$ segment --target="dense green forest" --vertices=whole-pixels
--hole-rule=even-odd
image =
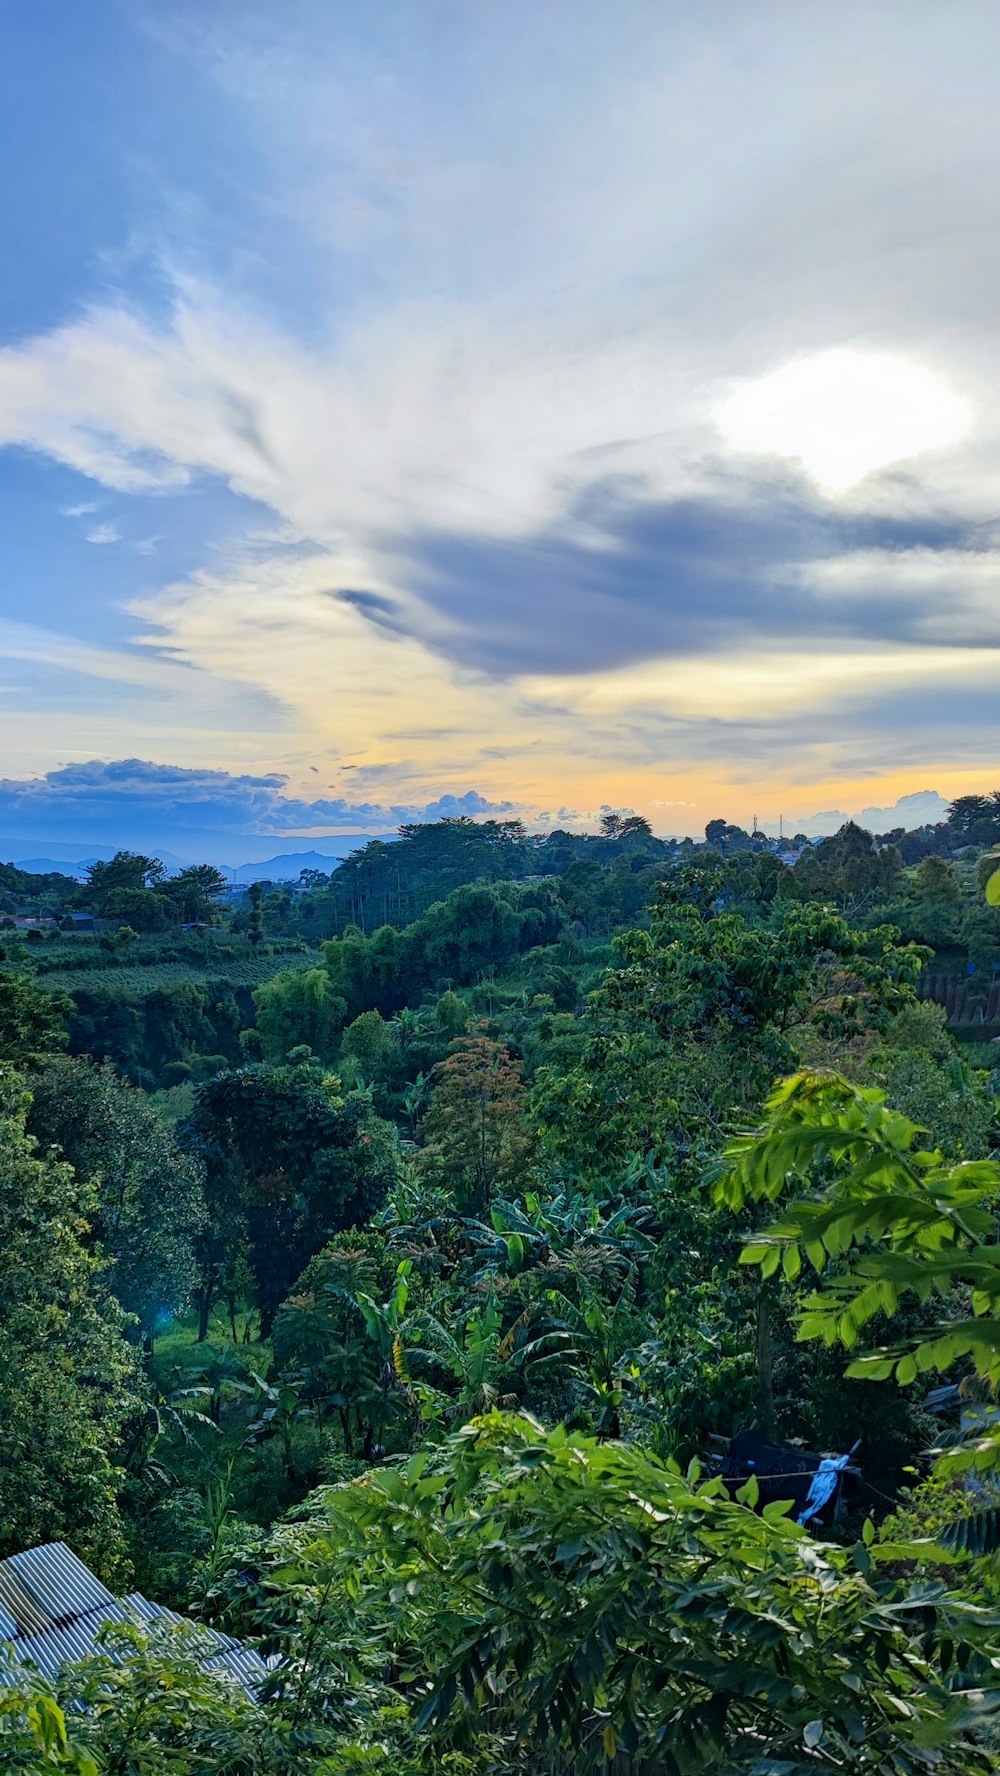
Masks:
[[[659,840],[640,817],[609,813],[598,836],[528,834],[518,821],[447,819],[369,843],[330,875],[234,889],[208,864],[170,876],[156,859],[122,852],[77,881],[0,869],[0,1557],[62,1539],[119,1593],[136,1587],[194,1622],[238,1637],[271,1661],[256,1695],[194,1656],[189,1631],[109,1629],[106,1646],[52,1678],[12,1669],[0,1691],[0,1757],[11,1771],[297,1773],[315,1772],[796,1776],[827,1769],[911,1776],[994,1770],[1000,1742],[1000,1429],[988,1412],[999,1379],[1000,795],[959,799],[938,827],[874,836],[851,824],[815,845],[710,822],[704,842]],[[800,1524],[791,1503],[719,1476],[719,1453],[748,1428],[777,1449],[851,1455],[859,1476],[844,1513]]]

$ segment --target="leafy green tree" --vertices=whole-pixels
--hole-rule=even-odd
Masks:
[[[247,896],[248,905],[247,936],[254,949],[258,948],[264,938],[263,887],[259,881],[250,884]]]
[[[954,1159],[986,1159],[996,1147],[1000,1109],[988,1075],[969,1068],[947,1032],[945,1009],[926,999],[900,1012],[889,1024],[880,1039],[874,1042],[867,1065],[862,1072],[846,1053],[841,1064],[851,1065],[859,1083],[875,1085],[885,1092],[887,1100],[916,1122],[927,1123],[944,1153]]]
[[[195,864],[182,869],[163,883],[163,892],[175,904],[181,923],[195,923],[212,924],[217,917],[219,899],[226,887],[226,879],[220,870],[210,864]]]
[[[445,900],[455,889],[476,881],[493,882],[521,877],[535,869],[532,844],[519,820],[475,820],[461,817],[401,826],[398,841],[371,840],[343,863],[322,888],[305,898],[309,925],[325,925],[324,936],[353,925],[366,935],[385,925],[402,926],[419,919],[432,906]]]
[[[708,822],[705,828],[706,844],[714,850],[724,853],[747,851],[750,847],[750,835],[742,828],[719,817]]]
[[[32,1065],[45,1055],[57,1052],[65,1045],[67,1038],[65,1024],[73,1009],[71,1001],[65,996],[54,996],[44,991],[31,977],[0,968],[0,1063],[20,1068]]]
[[[194,1110],[179,1132],[185,1147],[203,1157],[209,1224],[200,1246],[202,1273],[200,1316],[204,1328],[234,1242],[247,1238],[263,1330],[268,1332],[278,1308],[309,1260],[337,1230],[364,1224],[383,1199],[397,1164],[394,1131],[372,1113],[367,1093],[340,1093],[339,1080],[310,1065],[278,1068],[252,1066],[220,1073],[199,1089]]]
[[[450,1055],[433,1069],[431,1101],[419,1129],[426,1146],[424,1165],[428,1175],[446,1184],[461,1209],[477,1215],[486,1211],[494,1194],[521,1190],[527,1181],[535,1144],[526,1116],[526,1100],[518,1065],[505,1046],[482,1034],[459,1038]]]
[[[0,1423],[4,1428],[3,1458],[0,1462],[0,1552],[6,1555],[51,1539],[65,1539],[107,1574],[120,1573],[124,1563],[124,1532],[118,1499],[125,1478],[115,1461],[125,1425],[141,1408],[142,1385],[137,1355],[125,1338],[126,1320],[104,1284],[99,1258],[87,1247],[92,1194],[67,1165],[38,1154],[25,1126],[28,1098],[16,1076],[6,1069],[0,1071]]]
[[[139,933],[154,933],[166,931],[179,921],[175,902],[168,895],[142,887],[132,888],[121,887],[102,892],[99,903],[101,917],[127,927]]]
[[[402,930],[384,924],[368,936],[357,928],[348,928],[341,937],[323,946],[335,991],[346,999],[350,1019],[373,1008],[387,1018],[408,1004],[419,1001],[428,989],[440,994],[442,988],[474,984],[487,972],[508,964],[517,954],[558,937],[562,925],[561,913],[551,884],[476,883],[459,886]]]
[[[993,845],[1000,839],[1000,792],[994,791],[988,795],[973,794],[958,798],[950,805],[947,815],[947,827],[961,843]]]
[[[322,1419],[331,1413],[339,1424],[345,1453],[362,1453],[371,1461],[376,1446],[385,1440],[387,1380],[391,1389],[392,1337],[385,1351],[369,1329],[368,1319],[376,1304],[393,1295],[397,1265],[388,1251],[384,1235],[373,1230],[351,1231],[333,1240],[312,1258],[277,1313],[273,1333],[274,1360],[281,1369],[301,1372],[306,1378],[308,1397]]]
[[[335,993],[328,972],[321,967],[289,970],[277,975],[256,990],[253,997],[265,1060],[281,1064],[293,1048],[306,1045],[319,1060],[326,1061],[334,1054],[346,1011],[345,1000]]]
[[[796,1282],[806,1261],[820,1282],[805,1301],[799,1336],[854,1351],[865,1328],[878,1318],[894,1321],[908,1301],[938,1307],[938,1322],[907,1330],[899,1342],[854,1358],[847,1374],[872,1381],[893,1377],[903,1387],[930,1373],[965,1367],[992,1396],[1000,1382],[1000,1334],[995,1308],[1000,1296],[1000,1256],[995,1240],[996,1203],[1000,1192],[1000,1165],[990,1159],[950,1163],[921,1140],[926,1131],[887,1104],[881,1091],[857,1088],[836,1074],[798,1074],[780,1083],[769,1100],[764,1126],[731,1144],[718,1187],[720,1199],[739,1212],[748,1201],[777,1201],[788,1187],[822,1182],[815,1195],[794,1200],[771,1227],[753,1237],[741,1260]],[[952,1451],[950,1465],[969,1460],[984,1468],[1000,1466],[1000,1428],[988,1424],[966,1449]],[[957,1314],[944,1311],[956,1295],[962,1306]]]
[[[43,1150],[54,1150],[93,1191],[92,1231],[109,1262],[107,1282],[126,1312],[135,1315],[147,1341],[151,1341],[158,1319],[184,1308],[198,1281],[192,1242],[200,1231],[205,1217],[201,1175],[196,1163],[179,1149],[170,1130],[157,1115],[145,1094],[119,1079],[108,1065],[99,1066],[79,1057],[51,1059],[33,1076],[29,1128]]]
[[[449,989],[440,997],[434,1009],[434,1019],[437,1030],[450,1041],[464,1033],[468,1022],[468,1005],[454,991]]]
[[[979,1686],[990,1685],[997,1622],[959,1599],[914,1582],[879,1577],[880,1548],[819,1545],[774,1505],[761,1515],[728,1497],[723,1484],[666,1466],[642,1450],[544,1430],[532,1420],[491,1413],[433,1454],[422,1450],[404,1466],[322,1495],[317,1515],[298,1533],[301,1577],[318,1587],[353,1575],[360,1619],[409,1674],[429,1764],[457,1750],[489,1770],[570,1769],[604,1774],[620,1755],[635,1776],[693,1776],[699,1771],[808,1773],[834,1764],[846,1772],[916,1776],[941,1759],[950,1773],[985,1772],[992,1756],[973,1736],[990,1709]]]
[[[89,867],[86,881],[77,894],[81,904],[91,906],[99,917],[129,925],[140,933],[167,930],[177,919],[176,908],[165,891],[166,870],[161,861],[141,854],[122,851],[109,860],[97,862]]]
[[[106,895],[117,891],[155,890],[166,880],[166,869],[161,860],[123,850],[118,852],[109,860],[100,860],[89,866],[86,873],[85,891],[100,913]]]
[[[961,887],[953,867],[945,859],[932,855],[921,860],[914,874],[914,891],[918,899],[925,904],[940,906],[952,905],[961,899]]]
[[[896,928],[882,925],[860,933],[824,906],[786,904],[766,928],[719,906],[724,878],[721,866],[700,864],[681,867],[659,887],[648,928],[625,931],[614,942],[618,966],[606,973],[587,1010],[585,1046],[577,1063],[567,1069],[539,1069],[532,1104],[543,1127],[545,1146],[558,1162],[583,1175],[608,1177],[638,1152],[672,1164],[717,1145],[720,1125],[756,1108],[776,1074],[794,1064],[805,1030],[855,1035],[879,1027],[914,999],[914,986],[926,952],[913,945],[900,946]]]
[[[363,1080],[371,1081],[392,1045],[392,1029],[376,1009],[360,1014],[344,1031],[342,1053],[356,1063]]]
[[[833,904],[850,916],[855,917],[886,897],[901,876],[901,858],[895,846],[878,843],[872,835],[852,822],[848,822],[834,835],[808,850],[788,878],[788,885],[800,899],[811,898]]]

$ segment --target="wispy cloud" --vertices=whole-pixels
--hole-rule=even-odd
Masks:
[[[258,747],[233,725],[228,764],[266,755],[279,725],[287,760],[358,755],[331,773],[338,790],[359,771],[395,806],[464,791],[470,770],[484,793],[503,800],[511,770],[526,806],[669,805],[702,805],[687,777],[763,772],[796,782],[840,771],[950,769],[1000,743],[1000,718],[982,711],[1000,647],[995,491],[1000,422],[983,393],[1000,374],[1000,348],[990,298],[1000,272],[1000,237],[993,226],[1000,120],[987,77],[1000,26],[964,0],[945,17],[924,6],[909,31],[855,0],[821,16],[706,5],[684,31],[657,5],[580,15],[571,2],[443,12],[448,29],[426,32],[395,6],[343,17],[332,49],[323,6],[308,1],[286,22],[251,0],[235,17],[175,3],[143,15],[182,90],[224,114],[256,154],[253,180],[233,152],[225,217],[215,187],[178,198],[163,237],[142,217],[157,289],[151,301],[136,252],[119,263],[113,294],[66,303],[66,319],[0,351],[0,439],[80,472],[98,487],[144,500],[142,522],[96,522],[86,535],[100,545],[155,527],[91,571],[136,570],[128,605],[142,633],[115,670],[142,656],[176,706],[177,751],[185,760],[217,686],[272,712]],[[778,463],[731,450],[716,420],[726,401],[773,369],[834,348],[893,354],[932,373],[968,411],[969,430],[949,448],[883,467],[834,500],[789,456]],[[204,557],[202,570],[158,584],[152,557],[186,490],[221,485],[266,507],[274,522]],[[88,518],[101,503],[64,508]]]

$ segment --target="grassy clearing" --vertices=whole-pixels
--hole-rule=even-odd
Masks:
[[[192,1420],[188,1426],[189,1440],[174,1433],[166,1438],[163,1452],[177,1488],[205,1496],[211,1484],[228,1478],[233,1509],[245,1519],[265,1526],[299,1503],[320,1478],[325,1437],[312,1419],[294,1427],[290,1462],[279,1438],[252,1432],[268,1403],[254,1377],[266,1382],[271,1375],[273,1356],[271,1343],[253,1334],[248,1343],[241,1342],[247,1316],[237,1315],[238,1341],[234,1343],[227,1317],[214,1315],[207,1340],[199,1343],[194,1315],[174,1322],[158,1336],[148,1370],[155,1393],[167,1399],[190,1387],[208,1388],[209,1392],[190,1403],[213,1423]]]

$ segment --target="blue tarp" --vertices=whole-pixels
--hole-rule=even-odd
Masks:
[[[822,1458],[811,1482],[804,1507],[798,1517],[799,1524],[803,1525],[819,1514],[834,1495],[841,1475],[852,1457],[849,1453],[834,1457],[828,1456]]]

